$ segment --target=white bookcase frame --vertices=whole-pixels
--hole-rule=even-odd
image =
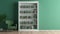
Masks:
[[[39,2],[37,1],[18,1],[18,31],[38,31],[39,29]],[[21,4],[19,3],[37,3],[37,29],[20,29],[20,8]]]

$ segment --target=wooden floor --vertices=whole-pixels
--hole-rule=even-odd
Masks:
[[[12,31],[14,32],[0,32],[0,34],[18,34],[18,32],[16,31]]]
[[[12,32],[0,32],[0,34],[60,34],[60,31],[22,31],[20,32],[14,31]]]

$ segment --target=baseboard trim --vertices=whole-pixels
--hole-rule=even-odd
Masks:
[[[60,30],[19,30],[22,31],[60,31]]]
[[[38,30],[41,31],[60,31],[60,30]]]

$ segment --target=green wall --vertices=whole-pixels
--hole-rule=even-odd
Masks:
[[[40,13],[39,11],[39,18],[40,16],[39,21],[39,26],[40,24],[39,29],[42,30],[60,30],[60,0],[39,0],[40,6],[40,11],[39,9]]]
[[[42,30],[59,30],[60,28],[60,0],[39,0],[39,18],[40,16],[39,21],[39,29]],[[17,10],[18,5],[18,1],[22,1],[20,0],[0,0],[0,14],[6,14],[7,15],[7,19],[13,20],[16,21],[17,24],[17,17],[18,13],[17,15],[18,9]],[[24,1],[25,0],[23,0],[23,1]],[[30,1],[31,1],[32,0],[30,0]]]
[[[25,0],[0,0],[0,14],[6,14],[7,15],[7,20],[12,20],[17,23],[17,17],[19,17],[17,16],[18,15],[18,1],[25,1]],[[32,0],[29,0],[32,1]],[[33,0],[33,1],[35,1]]]

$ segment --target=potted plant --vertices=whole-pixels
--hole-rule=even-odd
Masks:
[[[6,17],[6,15],[0,15],[0,30],[2,27],[3,30],[7,30],[7,26],[9,26],[5,23]]]

